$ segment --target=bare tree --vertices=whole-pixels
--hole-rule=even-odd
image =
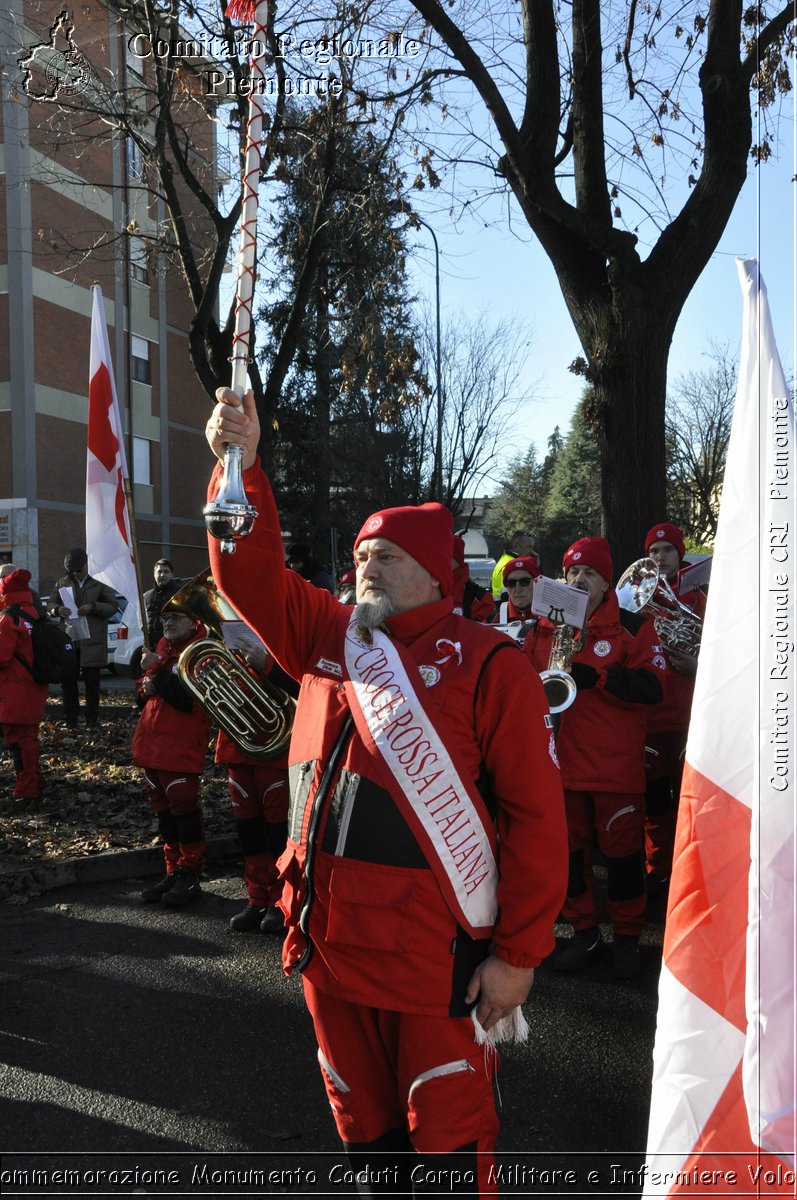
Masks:
[[[530,327],[515,319],[490,322],[487,312],[471,317],[460,315],[443,322],[441,340],[441,381],[436,379],[437,349],[433,316],[427,309],[422,344],[422,365],[430,385],[427,392],[409,413],[411,435],[416,454],[415,489],[418,500],[436,498],[458,513],[466,496],[477,494],[501,462],[505,462],[513,444],[514,421],[522,404],[531,397],[531,388],[520,383],[533,345]],[[437,384],[441,385],[443,492],[438,496],[434,473],[438,421]]]
[[[737,384],[737,366],[728,346],[714,346],[711,355],[713,368],[678,376],[667,399],[666,430],[668,487],[666,512],[699,544],[713,541],[716,533],[718,512]]]
[[[774,130],[766,124],[779,96],[791,88],[787,58],[793,43],[794,4],[743,6],[739,0],[712,0],[701,3],[605,5],[596,0],[526,0],[457,5],[436,0],[405,0],[423,18],[435,50],[421,79],[403,85],[400,76],[384,101],[394,105],[419,92],[421,104],[414,131],[421,149],[418,187],[439,182],[440,162],[483,165],[494,185],[507,187],[552,263],[585,355],[571,366],[591,384],[594,401],[586,416],[600,446],[604,524],[620,561],[635,552],[640,533],[663,509],[665,498],[664,409],[669,348],[678,316],[726,226],[751,162],[770,156]],[[479,196],[461,191],[455,174],[453,190],[462,206],[473,207]],[[758,106],[764,134],[753,146],[752,109]],[[437,104],[442,125],[424,117]]]

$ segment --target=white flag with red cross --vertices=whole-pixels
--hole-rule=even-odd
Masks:
[[[684,769],[661,973],[644,1196],[699,1194],[795,1195],[795,1098],[795,754],[797,671],[795,656],[795,598],[797,594],[794,410],[777,352],[764,284],[755,261],[738,261],[744,304],[742,356]]]
[[[117,398],[101,288],[97,285],[93,288],[87,448],[86,503],[86,547],[89,573],[134,603],[137,623],[141,626],[139,595],[134,548],[126,499],[125,482],[128,478],[123,433]]]

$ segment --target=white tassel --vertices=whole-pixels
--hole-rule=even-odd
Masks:
[[[528,1041],[529,1033],[529,1027],[521,1008],[517,1006],[510,1015],[499,1020],[489,1031],[485,1031],[476,1016],[475,1005],[470,1015],[475,1029],[475,1042],[479,1045],[490,1045],[494,1047],[497,1043],[504,1042],[524,1043]]]

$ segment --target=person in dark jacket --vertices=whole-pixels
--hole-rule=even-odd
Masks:
[[[453,574],[452,597],[454,604],[454,611],[472,620],[489,623],[496,609],[490,592],[481,587],[470,578],[470,571],[465,559],[465,542],[461,536],[455,535],[453,539]]]
[[[86,724],[90,727],[98,725],[100,702],[100,671],[107,663],[107,628],[109,619],[118,609],[118,603],[113,589],[89,575],[87,554],[83,548],[77,547],[67,553],[64,560],[66,575],[57,581],[50,599],[49,613],[62,619],[66,625],[71,609],[65,605],[59,591],[66,588],[73,593],[74,605],[79,617],[86,617],[89,637],[83,639],[73,636],[85,688]],[[80,703],[77,679],[61,684],[64,718],[66,725],[73,728],[77,725]]]
[[[148,644],[150,648],[155,648],[163,635],[163,625],[161,619],[161,612],[164,605],[182,586],[182,580],[174,577],[172,564],[170,560],[163,558],[157,561],[153,569],[155,586],[144,593],[144,601],[148,633]]]
[[[331,574],[324,569],[320,562],[311,555],[310,546],[303,544],[296,544],[289,547],[286,553],[286,562],[287,566],[308,581],[314,586],[329,591],[332,595],[336,594],[335,582]]]
[[[163,616],[164,634],[154,653],[146,650],[141,658],[146,674],[136,683],[143,708],[133,737],[132,750],[133,763],[144,769],[144,783],[150,805],[157,816],[164,845],[165,877],[141,893],[145,902],[178,908],[200,897],[199,877],[204,863],[205,845],[203,816],[199,796],[199,785],[208,747],[210,719],[186,690],[177,673],[177,661],[183,649],[191,642],[205,635],[204,627],[198,620],[179,612],[168,612]]]
[[[0,612],[0,723],[4,738],[13,755],[16,778],[11,804],[17,807],[38,800],[43,784],[39,763],[39,725],[43,717],[48,690],[46,684],[37,683],[32,677],[33,653],[30,623],[39,616],[33,604],[29,585],[31,576],[27,570],[17,569],[0,579],[0,610],[19,605],[17,613]]]

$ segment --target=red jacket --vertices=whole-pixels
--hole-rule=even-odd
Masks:
[[[160,639],[155,651],[160,661],[149,668],[137,683],[139,695],[145,702],[133,736],[132,751],[133,763],[139,767],[175,772],[201,773],[205,763],[211,723],[210,719],[185,689],[177,674],[177,659],[186,646],[204,635],[201,630],[174,646],[164,637]],[[140,688],[146,678],[154,680],[156,694],[148,697]]]
[[[664,732],[686,731],[688,729],[696,676],[678,672],[671,666],[667,673],[664,698],[661,704],[652,707],[649,714],[648,731],[657,733]],[[677,583],[673,589],[680,602],[702,619],[705,612],[706,596],[698,589],[679,597]]]
[[[0,722],[7,724],[28,725],[37,725],[43,718],[48,692],[48,685],[35,682],[27,665],[33,666],[33,651],[30,631],[31,625],[24,619],[27,614],[34,620],[39,616],[33,605],[30,590],[25,589],[11,593],[3,593],[1,607],[8,607],[17,604],[23,608],[24,614],[18,625],[12,614],[4,613],[0,618]],[[16,655],[20,656],[25,662],[20,662]]]
[[[564,787],[573,790],[637,793],[645,791],[644,748],[649,709],[661,700],[667,664],[651,622],[621,611],[612,589],[588,620],[586,641],[573,657],[573,677],[579,689],[574,704],[562,713],[557,745]],[[554,626],[543,617],[524,645],[538,671],[547,669]]]
[[[281,861],[289,932],[284,945],[285,970],[303,969],[316,986],[356,1003],[432,1015],[465,1015],[464,991],[473,969],[488,953],[489,941],[472,939],[459,928],[406,820],[378,779],[378,773],[356,729],[347,734],[349,711],[344,686],[344,637],[352,610],[285,570],[276,508],[265,478],[257,466],[244,474],[247,493],[261,515],[232,556],[222,556],[212,540],[209,546],[214,577],[245,620],[259,633],[286,672],[302,681],[289,758],[292,795],[288,847]],[[553,759],[543,693],[535,674],[511,640],[453,613],[450,597],[390,618],[389,631],[417,664],[434,668],[428,697],[438,705],[437,724],[447,744],[458,749],[494,816],[500,840],[499,917],[492,933],[497,955],[517,966],[534,966],[553,949],[553,924],[565,891],[567,864],[566,833],[559,772]],[[523,728],[522,766],[519,770],[517,730]],[[211,498],[218,484],[219,470],[211,483]]]

